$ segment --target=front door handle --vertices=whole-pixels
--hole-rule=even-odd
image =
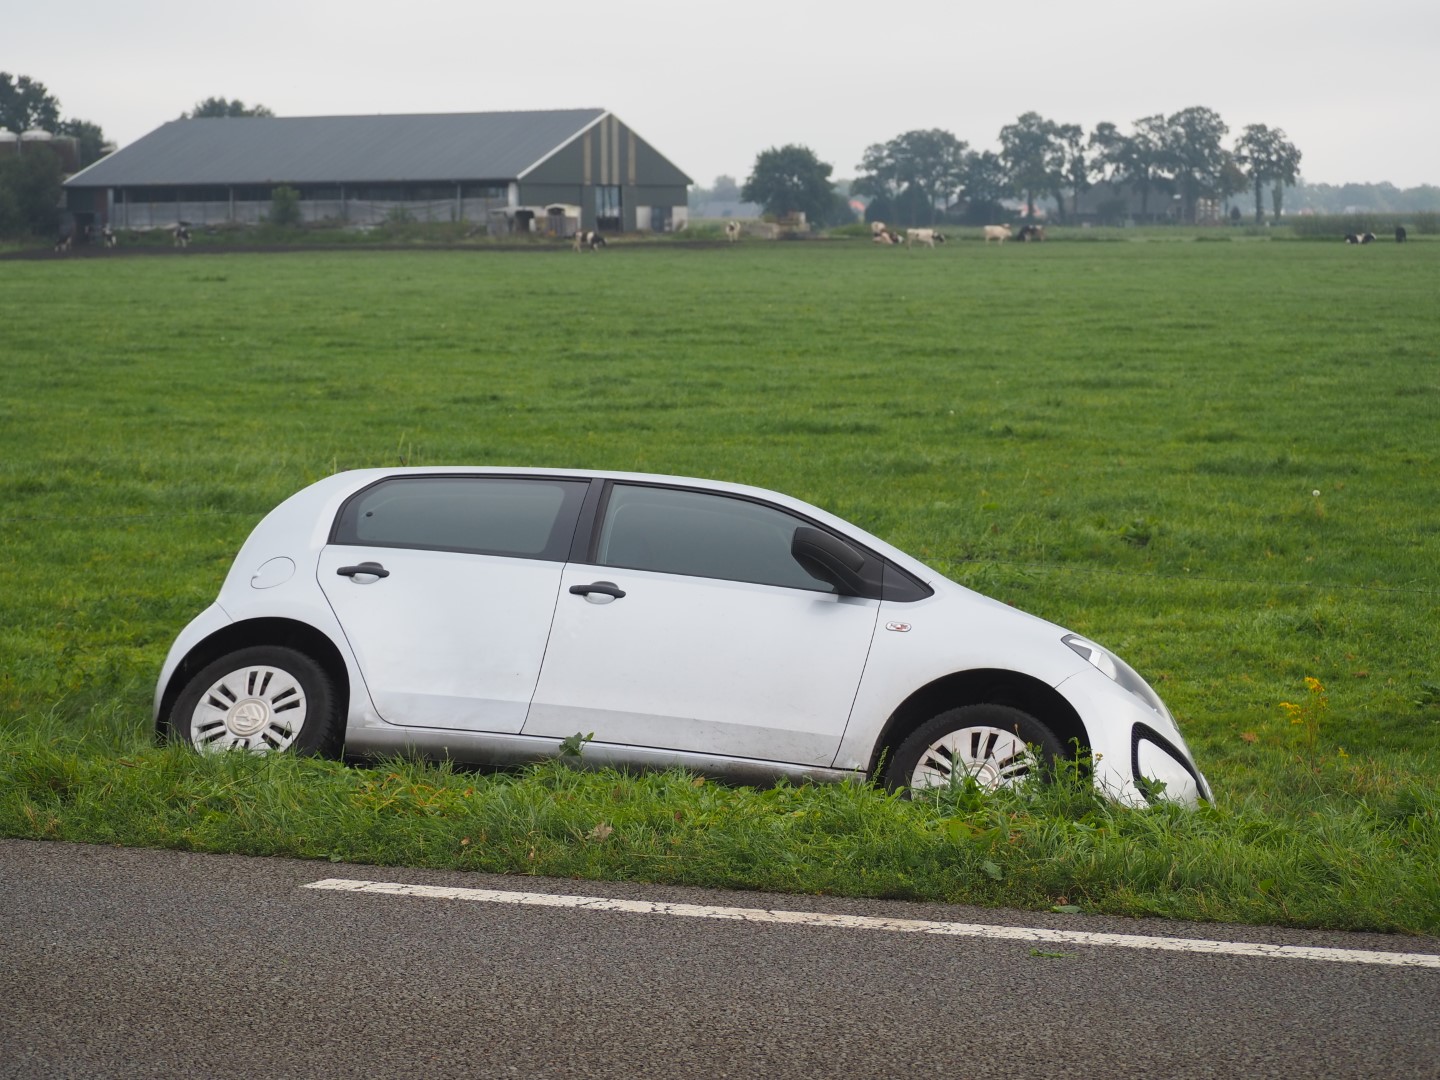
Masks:
[[[588,597],[593,593],[597,593],[616,599],[626,597],[626,592],[618,587],[614,583],[606,581],[601,581],[588,584],[579,584],[569,587],[569,593]]]
[[[391,573],[378,562],[368,561],[357,565],[343,566],[337,569],[337,575],[353,578],[359,575],[369,575],[379,578],[386,578]]]

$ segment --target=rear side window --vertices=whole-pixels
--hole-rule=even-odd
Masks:
[[[567,558],[587,482],[549,478],[399,477],[382,481],[354,495],[341,509],[331,536],[334,544],[443,550],[557,561]]]
[[[831,586],[810,576],[791,555],[791,542],[796,527],[810,523],[776,508],[743,499],[715,494],[666,488],[617,484],[611,489],[598,544],[597,561],[603,565],[689,576],[758,583],[815,591],[833,591]]]

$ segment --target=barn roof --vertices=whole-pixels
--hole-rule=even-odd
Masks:
[[[602,109],[313,117],[229,117],[174,120],[69,178],[66,187],[115,187],[149,185],[382,182],[519,179],[608,114]]]

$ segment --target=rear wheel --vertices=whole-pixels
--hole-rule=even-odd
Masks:
[[[179,696],[171,715],[172,731],[198,750],[207,752],[237,749],[258,753],[287,751],[334,756],[342,740],[341,720],[333,681],[321,665],[309,656],[284,646],[253,646],[225,655],[196,673]]]
[[[1013,786],[1032,776],[1048,776],[1064,751],[1059,741],[1049,729],[1030,714],[1009,706],[981,704],[952,709],[933,717],[900,743],[885,773],[885,786],[891,790],[908,789],[916,791],[949,786],[971,779],[984,791]]]

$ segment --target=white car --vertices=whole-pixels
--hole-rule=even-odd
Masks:
[[[721,482],[644,474],[504,468],[397,468],[341,472],[307,487],[268,513],[243,545],[215,601],[180,633],[165,661],[154,698],[157,729],[204,750],[237,748],[371,757],[405,752],[472,763],[515,764],[567,753],[585,736],[584,761],[627,768],[683,767],[744,782],[877,777],[892,789],[945,785],[971,777],[984,789],[1008,785],[1058,759],[1080,755],[1100,789],[1117,801],[1140,806],[1159,797],[1192,805],[1211,794],[1166,706],[1146,682],[1118,657],[1084,638],[955,584],[899,550],[823,510],[775,492]]]

